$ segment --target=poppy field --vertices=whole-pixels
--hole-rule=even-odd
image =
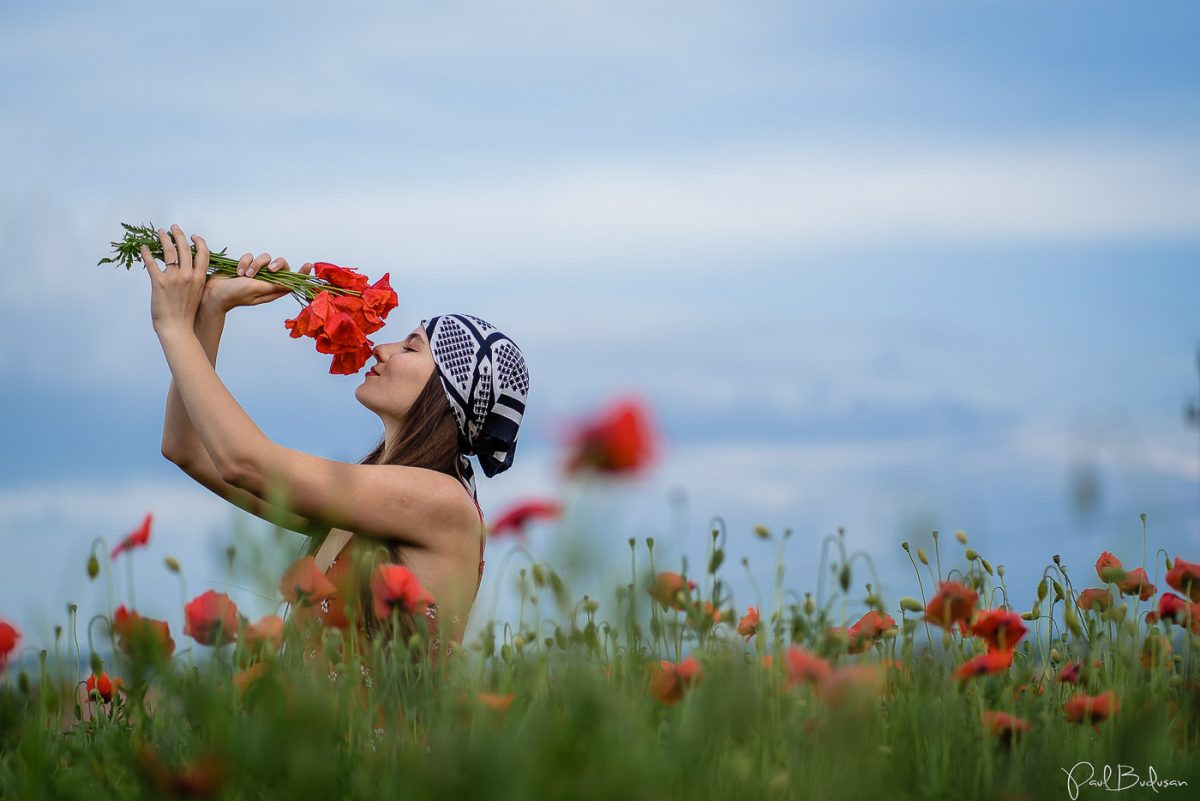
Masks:
[[[770,603],[733,605],[726,554],[782,546],[792,535],[760,526],[741,534],[713,525],[706,561],[698,571],[661,561],[652,538],[629,538],[629,576],[608,598],[577,597],[551,563],[511,561],[522,602],[517,620],[488,620],[476,638],[434,649],[427,611],[434,599],[406,567],[363,558],[353,571],[370,594],[347,593],[346,625],[324,625],[314,611],[337,590],[306,556],[272,579],[291,614],[248,620],[227,595],[209,589],[186,601],[181,633],[111,596],[109,612],[88,623],[71,619],[51,643],[32,643],[0,616],[0,798],[594,798],[598,799],[797,798],[1101,798],[1118,789],[1131,797],[1190,798],[1200,781],[1200,562],[1152,548],[1142,515],[1143,553],[1051,553],[1039,574],[1012,576],[963,531],[933,535],[931,552],[898,541],[913,569],[908,595],[889,598],[880,593],[871,559],[838,531],[805,557],[818,566],[816,587],[770,587]],[[636,409],[627,407],[581,430],[565,463],[571,471],[632,472],[644,465],[648,436]],[[79,555],[82,575],[96,581],[160,537],[149,515],[114,547]],[[531,499],[497,516],[491,537],[518,535],[524,521],[561,512],[553,500]],[[366,621],[391,636],[365,638],[360,624]]]

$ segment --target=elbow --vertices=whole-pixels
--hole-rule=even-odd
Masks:
[[[225,483],[253,494],[257,494],[257,471],[252,463],[241,457],[234,456],[222,460],[216,464],[220,477]]]
[[[171,446],[164,442],[161,449],[161,453],[164,459],[182,468],[185,460],[182,453]]]

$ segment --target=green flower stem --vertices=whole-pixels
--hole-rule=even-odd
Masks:
[[[154,258],[165,260],[161,242],[152,223],[145,226],[132,226],[122,222],[127,234],[122,240],[110,243],[115,255],[98,260],[98,265],[109,263],[131,269],[135,261],[141,258],[141,247],[146,246]],[[322,291],[335,295],[361,297],[363,292],[336,286],[322,279],[287,270],[275,272],[261,270],[254,278],[286,288],[304,297],[297,299],[310,302]],[[226,256],[224,247],[220,252],[210,254],[208,275],[224,274],[233,277],[237,277],[238,260]],[[190,250],[195,255],[195,247]]]

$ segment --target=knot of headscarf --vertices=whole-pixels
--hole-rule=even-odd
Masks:
[[[464,314],[445,314],[422,320],[421,324],[427,336],[441,381],[459,429],[459,463],[463,477],[477,503],[475,479],[469,456],[476,455],[485,474],[490,477],[509,468],[513,461],[520,423],[525,409],[529,385],[529,374],[522,352],[512,340],[494,326],[480,318]]]

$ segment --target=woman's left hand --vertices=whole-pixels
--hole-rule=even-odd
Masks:
[[[197,310],[203,296],[209,261],[209,248],[200,236],[192,236],[197,248],[194,258],[186,236],[178,225],[172,225],[170,235],[162,229],[158,230],[166,264],[165,269],[161,270],[147,247],[141,247],[141,254],[152,284],[151,313],[154,329],[159,334],[177,327],[192,331]]]

